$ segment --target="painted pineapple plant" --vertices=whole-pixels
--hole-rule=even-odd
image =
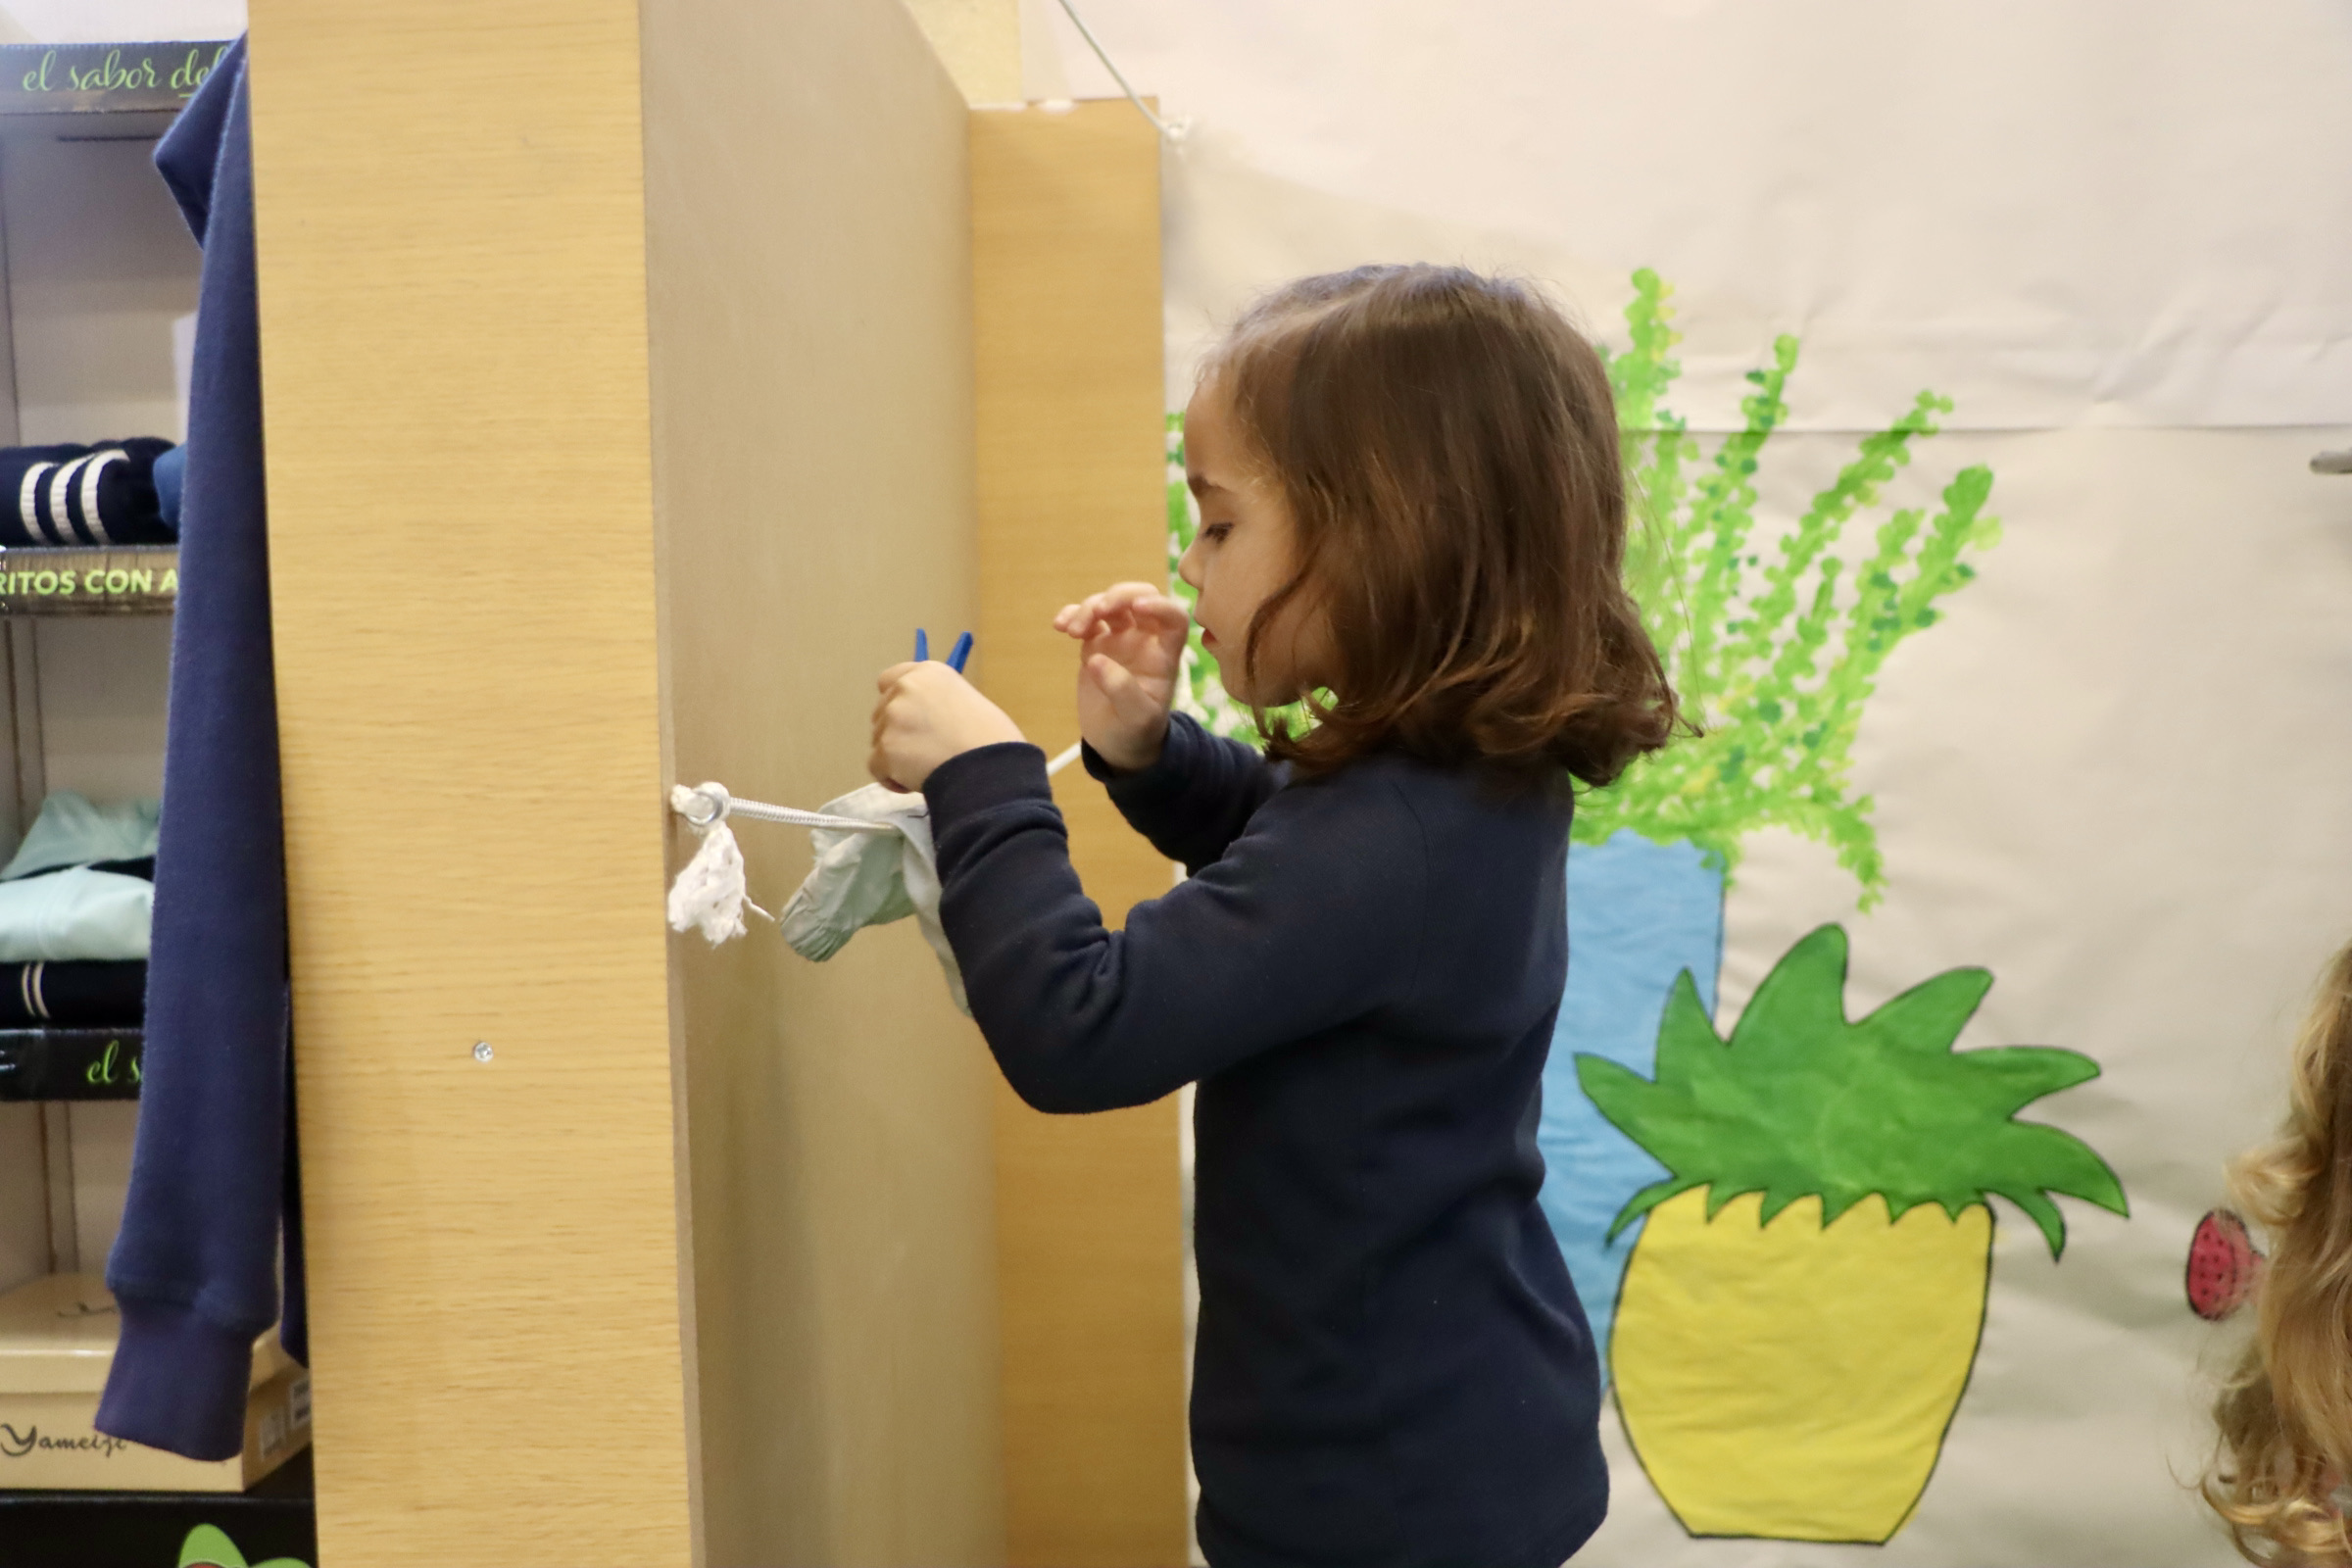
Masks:
[[[1610,1357],[1627,1433],[1653,1484],[1691,1533],[1832,1542],[1886,1542],[1919,1501],[1969,1376],[1986,1304],[1994,1194],[2031,1215],[2055,1257],[2063,1250],[2066,1225],[2051,1197],[2063,1193],[2123,1214],[2125,1195],[2112,1170],[2079,1138],[2016,1116],[2030,1102],[2098,1075],[2089,1057],[2054,1048],[1951,1049],[1993,981],[1983,968],[1952,969],[1910,989],[1858,1021],[1845,1018],[1846,934],[1826,924],[1792,947],[1760,986],[1727,1040],[1719,1036],[1687,973],[1667,1004],[1653,1080],[1594,1055],[1577,1061],[1580,1082],[1603,1113],[1666,1167],[1670,1175],[1632,1198],[1616,1223],[1647,1219],[1625,1275]]]
[[[2055,1128],[2016,1118],[2027,1104],[2098,1075],[2087,1056],[2049,1048],[1952,1049],[1992,982],[1984,969],[1952,969],[1854,1022],[1844,1015],[1845,932],[1824,925],[1784,955],[1726,1038],[1708,1016],[1722,941],[1721,904],[1750,833],[1773,826],[1830,846],[1869,909],[1887,883],[1868,795],[1856,787],[1852,760],[1865,710],[1895,648],[1942,619],[1940,602],[1977,579],[1970,557],[1998,542],[1989,467],[1961,466],[1927,507],[1886,506],[1882,497],[1953,405],[1931,390],[1859,444],[1829,484],[1804,497],[1772,482],[1765,458],[1787,419],[1799,344],[1785,335],[1749,379],[1740,427],[1704,447],[1665,402],[1678,373],[1669,288],[1647,270],[1635,274],[1628,346],[1607,355],[1639,517],[1627,576],[1673,682],[1705,733],[1637,763],[1618,784],[1581,801],[1568,873],[1572,932],[1582,898],[1611,905],[1572,958],[1539,1136],[1552,1170],[1544,1199],[1602,1344],[1628,1436],[1653,1485],[1693,1535],[1882,1543],[1899,1530],[1923,1494],[1971,1374],[1986,1300],[1995,1195],[2027,1212],[2056,1256],[2065,1243],[2059,1194],[2125,1213],[2123,1186],[2087,1145]]]
[[[1680,372],[1671,290],[1652,270],[1634,273],[1625,346],[1603,350],[1622,431],[1623,466],[1636,509],[1625,576],[1673,685],[1703,731],[1638,761],[1614,784],[1580,800],[1568,868],[1572,959],[1545,1085],[1539,1141],[1551,1170],[1542,1199],[1595,1333],[1606,1344],[1635,1236],[1612,1225],[1625,1200],[1658,1177],[1659,1165],[1581,1093],[1573,1058],[1594,1053],[1646,1074],[1675,976],[1689,969],[1710,1005],[1722,951],[1724,900],[1750,835],[1774,827],[1829,845],[1869,909],[1886,885],[1870,796],[1855,786],[1853,757],[1866,708],[1893,652],[1942,619],[1941,602],[1976,580],[1972,557],[1997,542],[1990,468],[1973,464],[1951,474],[1931,506],[1887,506],[1886,492],[1937,431],[1950,400],[1925,390],[1883,428],[1862,436],[1829,482],[1806,494],[1781,481],[1772,455],[1789,420],[1799,342],[1783,335],[1748,378],[1738,428],[1704,442],[1669,405]]]

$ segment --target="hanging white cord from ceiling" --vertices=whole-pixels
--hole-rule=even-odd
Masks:
[[[1058,0],[1060,6],[1082,37],[1127,98],[1163,138],[1172,143],[1181,143],[1190,127],[1188,121],[1166,121],[1156,114],[1133,88],[1089,28],[1071,0]]]

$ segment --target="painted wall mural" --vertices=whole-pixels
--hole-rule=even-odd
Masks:
[[[1849,527],[1879,512],[1880,492],[1952,405],[1930,390],[1873,435],[1775,540],[1757,538],[1771,438],[1786,419],[1799,342],[1784,334],[1741,407],[1745,425],[1705,452],[1665,401],[1677,375],[1669,287],[1644,269],[1626,313],[1631,345],[1609,357],[1640,522],[1628,576],[1675,686],[1701,728],[1581,804],[1570,858],[1571,968],[1544,1090],[1545,1205],[1596,1334],[1635,1453],[1676,1516],[1694,1535],[1883,1543],[1918,1503],[1967,1382],[1984,1314],[1995,1193],[2026,1211],[2058,1256],[2065,1231],[2052,1192],[2126,1212],[2121,1183],[2085,1145],[2054,1129],[2012,1119],[2028,1102],[2097,1076],[2087,1056],[2041,1047],[1951,1051],[1993,979],[1984,969],[1952,969],[1850,1024],[1843,1011],[1847,934],[1824,925],[1784,956],[1726,1035],[1713,1023],[1724,895],[1747,834],[1777,826],[1830,845],[1868,908],[1886,880],[1866,796],[1851,785],[1851,747],[1885,661],[1977,574],[1966,556],[1997,541],[1988,467],[1962,467],[1942,489],[1940,509],[1890,509],[1859,551],[1842,550]]]
[[[1668,1173],[1627,1200],[1608,1240],[1643,1224],[1624,1269],[1607,1351],[1628,1435],[1649,1479],[1692,1535],[1884,1543],[1908,1519],[1927,1484],[1974,1365],[1988,1286],[1995,1194],[2027,1212],[2056,1258],[2064,1249],[2065,1221],[2050,1195],[2067,1194],[2123,1214],[2126,1197],[2113,1171],[2079,1138],[2014,1117],[2032,1102],[2098,1075],[2081,1053],[2042,1047],[1951,1049],[1993,981],[1984,968],[1953,969],[1917,985],[1855,1022],[1845,1017],[1846,932],[1833,923],[1806,936],[1768,975],[1726,1039],[1718,1034],[1688,970],[1676,980],[1658,1032],[1652,1078],[1595,1054],[1573,1056],[1578,1083],[1600,1112]]]
[[[2235,6],[1890,7],[1868,0],[1503,0],[1439,12],[1420,0],[1084,0],[1089,24],[1134,85],[1191,127],[1161,160],[1168,407],[1182,407],[1200,357],[1255,296],[1291,277],[1373,262],[1450,261],[1540,280],[1606,346],[1642,510],[1635,587],[1708,733],[1584,801],[1569,857],[1571,969],[1544,1093],[1545,1207],[1606,1350],[1610,1516],[1577,1560],[1593,1568],[2227,1568],[2237,1556],[2186,1485],[2211,1454],[2213,1382],[2246,1332],[2266,1242],[2228,1211],[2223,1163],[2274,1125],[2307,987],[2351,928],[2352,480],[2314,475],[2312,456],[2352,443],[2352,190],[2334,168],[2352,135],[2352,28],[2320,0]],[[1050,5],[1028,97],[1104,97],[1118,89]],[[1199,661],[1185,700],[1216,728],[1249,734]]]
[[[1847,932],[1824,924],[1784,955],[1727,1033],[1714,1021],[1726,897],[1747,835],[1776,826],[1830,846],[1868,909],[1886,882],[1867,796],[1852,786],[1852,745],[1886,659],[1978,574],[1967,556],[1998,542],[1988,466],[1960,467],[1930,509],[1882,507],[1882,490],[1953,405],[1931,390],[1874,434],[1777,536],[1759,527],[1771,439],[1786,420],[1800,343],[1783,334],[1741,405],[1744,426],[1706,448],[1666,401],[1679,372],[1670,285],[1646,268],[1634,273],[1625,347],[1604,345],[1636,513],[1627,580],[1698,731],[1581,798],[1569,851],[1570,970],[1545,1078],[1540,1140],[1549,1172],[1541,1200],[1575,1279],[1637,1459],[1674,1515],[1692,1536],[1884,1544],[1918,1506],[1971,1377],[1989,1287],[1995,1195],[2032,1219],[2055,1260],[2066,1245],[2060,1195],[2129,1213],[2122,1182],[2083,1141],[2018,1112],[2100,1073],[2084,1054],[2038,1045],[1953,1051],[1994,979],[1985,968],[1953,968],[1922,982],[1856,1021],[1846,1017]],[[1253,741],[1255,718],[1224,692],[1194,627],[1178,704],[1214,732]],[[1183,476],[1182,416],[1168,418],[1169,576],[1188,607],[1195,595],[1174,573],[1199,525]],[[1860,552],[1847,545],[1848,526],[1878,517]]]
[[[1893,510],[1851,570],[1841,542],[1951,404],[1929,391],[1860,449],[1776,541],[1758,539],[1758,510],[1771,440],[1786,420],[1799,342],[1780,336],[1770,366],[1749,372],[1742,426],[1706,452],[1666,401],[1679,374],[1669,287],[1649,270],[1635,273],[1628,346],[1609,355],[1631,491],[1640,501],[1627,577],[1677,692],[1704,731],[1636,764],[1618,783],[1580,802],[1570,860],[1571,969],[1548,1070],[1541,1143],[1553,1171],[1543,1199],[1600,1344],[1608,1345],[1619,1287],[1637,1236],[1621,1233],[1620,1208],[1665,1169],[1581,1091],[1577,1057],[1590,1054],[1643,1074],[1652,1066],[1668,999],[1683,974],[1692,977],[1699,1005],[1712,1014],[1721,956],[1724,895],[1749,834],[1777,826],[1831,845],[1869,907],[1886,881],[1867,798],[1852,791],[1851,746],[1880,670],[1897,644],[1935,624],[1937,603],[1976,576],[1966,554],[1996,542],[1999,524],[1984,511],[1993,484],[1989,469],[1971,466],[1950,479],[1939,511]]]

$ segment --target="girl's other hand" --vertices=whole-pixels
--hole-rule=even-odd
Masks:
[[[869,772],[880,783],[906,791],[919,791],[937,765],[964,752],[997,743],[1026,739],[1010,718],[944,662],[902,662],[883,671],[878,682],[881,695],[873,715]]]
[[[1058,612],[1054,628],[1082,643],[1076,705],[1082,736],[1111,767],[1130,772],[1151,766],[1161,753],[1189,628],[1189,615],[1181,603],[1151,583],[1119,583]]]

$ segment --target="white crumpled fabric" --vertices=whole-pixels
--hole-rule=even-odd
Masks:
[[[805,957],[820,962],[836,954],[858,929],[913,916],[940,960],[955,1004],[968,1015],[970,1010],[956,960],[939,919],[941,888],[923,796],[895,792],[875,783],[839,798],[818,808],[822,813],[887,823],[897,830],[887,835],[811,828],[815,866],[778,917],[784,939]]]
[[[748,900],[744,862],[738,845],[723,814],[696,827],[702,838],[695,855],[678,875],[667,897],[667,918],[672,929],[681,932],[697,928],[713,947],[747,934],[742,912],[747,906],[766,918],[774,918]],[[672,788],[672,808],[690,816],[699,795],[708,800],[724,801],[724,789],[713,782],[697,791],[682,785]]]

